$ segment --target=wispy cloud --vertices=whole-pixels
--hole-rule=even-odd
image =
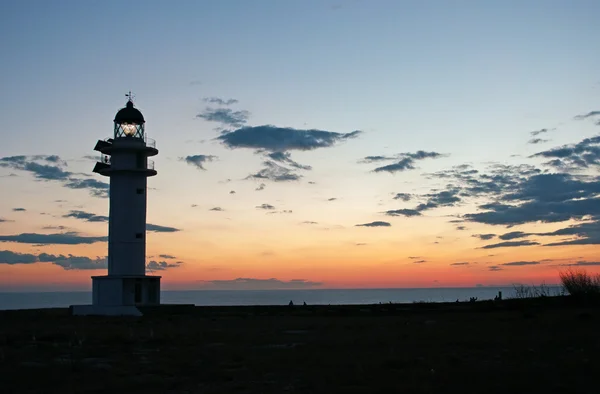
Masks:
[[[60,254],[58,255],[45,253],[35,254],[14,252],[3,249],[0,253],[0,264],[16,265],[17,264],[50,263],[59,266],[66,270],[105,270],[108,266],[106,256],[93,258],[82,256],[78,256],[70,254],[66,255]],[[150,261],[146,267],[152,270],[164,270],[170,268],[175,268],[180,266],[183,262],[169,263],[162,261],[158,262],[154,261]],[[160,255],[169,258],[174,257],[167,255]]]
[[[147,263],[146,266],[147,269],[153,271],[162,271],[171,268],[176,268],[180,267],[183,263],[184,262],[177,261],[179,262],[169,263],[165,261],[156,261],[152,260]]]
[[[209,288],[235,290],[269,289],[299,289],[319,287],[323,284],[319,282],[310,281],[303,279],[282,280],[274,278],[265,279],[249,278],[239,278],[231,280],[221,280],[201,281],[200,286],[204,288]]]
[[[108,183],[101,182],[94,179],[85,179],[75,176],[76,174],[62,168],[67,164],[56,155],[40,155],[26,156],[23,155],[19,156],[12,156],[0,158],[0,167],[23,171],[33,174],[34,178],[39,181],[53,181],[61,183],[63,186],[72,189],[87,189],[93,197],[108,197],[108,191],[109,187]]]
[[[551,141],[547,139],[537,138],[533,138],[528,141],[528,144],[539,144]]]
[[[375,221],[373,222],[361,224],[357,224],[354,226],[361,227],[389,227],[392,225],[388,222],[382,221]]]
[[[526,240],[522,241],[512,241],[502,242],[494,244],[484,245],[486,246],[481,247],[481,249],[491,249],[505,247],[513,247],[528,246],[539,245],[539,243],[534,241],[531,241]]]
[[[295,173],[291,170],[276,163],[272,161],[263,162],[264,167],[256,173],[250,175],[245,179],[269,180],[275,182],[281,182],[296,181],[302,178],[302,175]]]
[[[497,235],[495,234],[487,233],[489,234],[475,234],[471,236],[481,239],[479,240],[488,240],[493,238]]]
[[[208,107],[203,111],[195,117],[203,119],[207,121],[219,123],[225,126],[236,127],[241,127],[248,121],[250,114],[247,110],[233,110],[229,108],[214,108]]]
[[[214,160],[218,159],[218,157],[213,155],[204,155],[201,154],[197,155],[189,155],[180,159],[182,160],[191,165],[192,165],[201,170],[207,170],[204,166],[205,163],[214,161]]]
[[[410,194],[406,193],[396,193],[394,197],[392,198],[395,200],[408,201],[412,199],[414,197]]]
[[[348,133],[342,133],[313,129],[298,129],[287,127],[279,127],[271,125],[262,125],[264,126],[246,127],[229,132],[216,138],[229,148],[246,148],[270,151],[271,152],[283,152],[293,150],[305,151],[320,148],[324,148],[333,146],[338,143],[358,136],[362,132],[356,131]]]
[[[13,235],[0,235],[0,242],[10,242],[32,244],[62,244],[66,245],[85,244],[90,244],[98,242],[106,242],[109,238],[105,236],[97,237],[99,236],[82,236],[75,232],[66,232],[64,233],[47,234],[29,233],[24,233]]]
[[[506,266],[525,266],[534,265],[538,265],[541,263],[538,261],[514,261],[516,262],[513,262],[503,263],[499,265]]]
[[[224,99],[216,97],[207,97],[203,99],[203,101],[211,104],[222,105],[227,106],[235,104],[239,102],[237,99]]]
[[[388,216],[406,216],[404,217],[420,216],[422,215],[420,211],[415,209],[399,209],[395,210],[389,210],[384,213]]]
[[[393,156],[367,156],[360,160],[359,163],[371,163],[385,161],[398,160],[394,163],[375,168],[372,172],[385,172],[392,173],[416,169],[416,162],[422,160],[429,158],[438,158],[445,155],[435,152],[429,152],[420,150],[413,153],[409,152],[403,153]]]

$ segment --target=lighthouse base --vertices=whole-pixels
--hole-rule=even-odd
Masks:
[[[77,305],[71,306],[71,313],[74,315],[135,316],[140,316],[142,315],[138,308],[144,306],[156,306],[160,304],[160,276],[150,276],[146,275],[132,276],[124,276],[109,275],[105,276],[96,276],[92,277],[93,289],[93,296],[92,305]]]

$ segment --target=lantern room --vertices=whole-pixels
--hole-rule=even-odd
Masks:
[[[133,106],[131,94],[128,94],[129,99],[125,107],[118,111],[114,119],[114,138],[127,138],[144,139],[144,129],[145,121],[141,112]]]

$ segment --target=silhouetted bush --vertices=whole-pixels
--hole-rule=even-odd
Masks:
[[[588,273],[584,270],[575,270],[569,269],[569,270],[561,272],[559,274],[562,284],[565,289],[571,296],[579,298],[596,298],[600,296],[600,274],[593,275]]]
[[[543,283],[538,286],[533,285],[515,284],[513,286],[515,293],[514,298],[522,299],[533,298],[548,297],[564,295],[559,289],[549,286]]]

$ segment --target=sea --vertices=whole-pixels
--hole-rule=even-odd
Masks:
[[[364,289],[305,289],[267,290],[203,290],[181,291],[161,291],[161,304],[194,304],[200,306],[232,306],[255,305],[287,305],[291,300],[294,304],[321,305],[360,305],[386,303],[442,302],[468,301],[472,296],[480,300],[494,299],[501,291],[503,298],[512,298],[517,296],[517,290],[513,287],[493,287],[483,286],[471,288],[428,288]],[[91,304],[92,298],[91,292],[82,291],[78,292],[0,292],[0,310],[36,309],[47,308],[65,308],[71,305]],[[559,288],[553,286],[549,289],[552,294],[561,292]]]

